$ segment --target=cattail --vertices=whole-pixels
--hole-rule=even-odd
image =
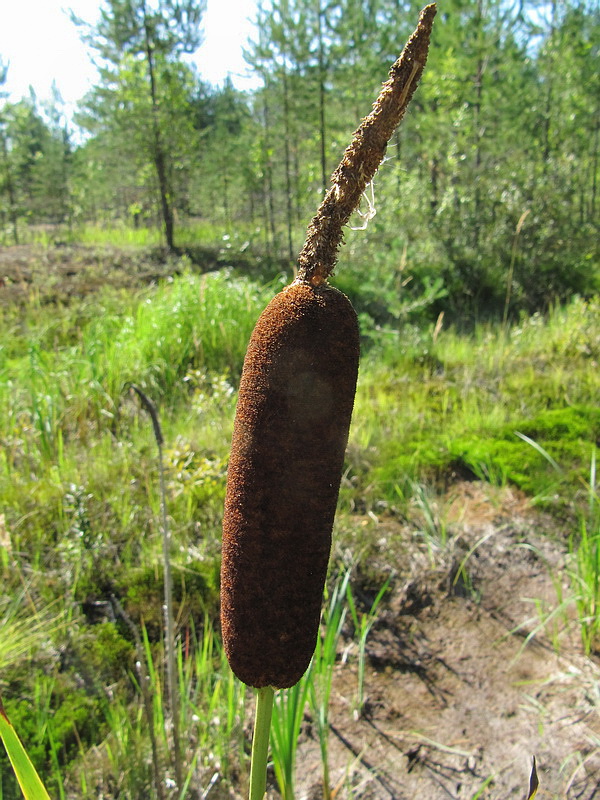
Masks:
[[[243,682],[256,687],[271,686],[282,688],[294,685],[306,670],[314,650],[331,541],[331,535],[358,372],[359,340],[356,315],[346,296],[333,288],[296,282],[277,295],[259,318],[248,347],[240,387],[229,468],[223,535],[221,614],[224,643],[232,670]]]
[[[309,227],[306,242],[299,256],[299,278],[272,300],[259,319],[248,346],[241,379],[229,467],[224,519],[221,582],[221,617],[224,645],[232,670],[245,683],[255,687],[288,687],[296,684],[308,666],[315,647],[334,518],[357,379],[359,346],[357,318],[348,299],[326,282],[336,263],[343,228],[384,156],[386,144],[403,115],[425,64],[435,5],[423,10],[418,27],[393,68],[370,115],[362,122],[332,178],[332,185]]]

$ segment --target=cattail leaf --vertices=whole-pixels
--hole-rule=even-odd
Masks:
[[[19,784],[26,800],[51,800],[11,723],[8,719],[0,698],[0,737],[5,747]]]

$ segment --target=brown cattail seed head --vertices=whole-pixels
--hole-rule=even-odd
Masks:
[[[259,318],[248,347],[241,380],[229,467],[224,519],[221,582],[221,617],[224,646],[233,672],[249,686],[286,688],[295,684],[307,668],[315,648],[333,524],[357,380],[359,339],[356,315],[347,297],[326,284],[317,287],[298,281],[277,294]]]

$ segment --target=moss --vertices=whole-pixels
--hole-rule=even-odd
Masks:
[[[578,439],[592,442],[600,439],[600,408],[584,405],[579,405],[570,407],[550,409],[539,414],[530,420],[524,420],[519,423],[517,429],[522,433],[535,440],[539,439],[550,440],[565,440],[572,441]]]
[[[426,438],[414,438],[401,442],[389,442],[381,448],[378,464],[369,475],[370,479],[375,478],[375,484],[383,488],[385,495],[389,495],[390,489],[394,495],[397,486],[407,479],[420,475],[422,479],[433,479],[440,478],[450,465],[450,455],[442,439],[430,436]]]
[[[456,460],[463,463],[477,477],[500,483],[510,482],[529,494],[545,500],[559,491],[571,499],[587,478],[592,450],[600,437],[600,410],[590,406],[574,406],[544,411],[529,419],[518,419],[494,432],[457,439],[450,446],[450,451]],[[518,434],[527,437],[530,441],[523,440]]]
[[[181,626],[204,619],[206,612],[213,616],[216,612],[218,600],[219,563],[213,559],[195,561],[185,565],[173,564],[172,569],[174,615]],[[135,621],[144,624],[152,641],[157,641],[161,637],[164,624],[163,610],[164,598],[164,573],[162,564],[158,563],[140,569],[131,571],[127,574],[126,583],[120,587],[126,612]]]
[[[480,428],[452,438],[441,428],[436,434],[427,429],[423,436],[382,444],[377,463],[366,477],[371,481],[371,493],[375,492],[388,501],[396,501],[405,481],[413,479],[430,480],[445,484],[460,478],[482,479],[501,486],[509,482],[542,502],[556,504],[549,499],[560,491],[568,502],[575,498],[588,476],[592,449],[600,440],[600,409],[585,405],[544,410],[530,418],[522,417],[496,427]],[[517,434],[525,435],[531,442],[526,441]]]
[[[78,666],[79,670],[93,676],[95,683],[102,686],[113,683],[123,677],[124,673],[134,667],[135,650],[133,645],[114,622],[102,622],[90,628],[84,629],[74,644],[74,653],[73,658],[79,662]]]
[[[98,741],[103,732],[102,699],[89,695],[86,689],[77,688],[74,682],[65,675],[55,678],[48,678],[49,684],[43,685],[38,681],[32,690],[35,696],[16,699],[7,699],[5,705],[8,716],[18,733],[34,765],[44,777],[50,793],[58,796],[58,788],[54,783],[58,772],[49,766],[55,759],[63,770],[78,757],[81,748]],[[5,773],[9,773],[0,759],[4,793],[3,797],[20,797],[19,793],[11,794],[11,783],[4,787]]]

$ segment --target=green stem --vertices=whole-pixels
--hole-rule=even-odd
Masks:
[[[257,690],[256,713],[252,748],[250,778],[250,787],[249,800],[263,800],[266,790],[266,777],[269,741],[274,694],[274,689],[270,687],[265,687]]]

